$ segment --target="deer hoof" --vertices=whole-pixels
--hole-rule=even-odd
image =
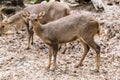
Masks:
[[[56,68],[55,67],[50,70],[55,71]]]
[[[47,66],[46,71],[50,71],[50,70]]]
[[[32,43],[31,41],[31,45],[34,45],[33,41]]]
[[[25,49],[25,50],[29,50],[31,48],[28,47],[26,48]]]
[[[78,68],[79,66],[83,66],[83,64],[77,64],[73,67]]]
[[[99,73],[99,70],[97,69],[96,68],[94,72],[96,73]]]

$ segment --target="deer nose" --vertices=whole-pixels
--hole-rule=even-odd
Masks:
[[[32,30],[34,28],[31,26],[29,26],[29,30]]]

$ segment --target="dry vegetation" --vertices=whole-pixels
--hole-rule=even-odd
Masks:
[[[120,16],[120,5],[118,4],[116,5],[113,0],[113,4],[112,6],[108,5],[106,5],[106,10],[103,12],[95,12],[93,8],[93,7],[86,5],[86,8],[85,6],[81,6],[73,9],[72,11],[75,15],[78,12],[84,11],[89,12],[93,15],[100,21],[101,25],[101,33],[100,37],[97,37],[96,40],[101,47],[101,61],[100,72],[95,74],[94,70],[95,62],[95,58],[96,54],[91,49],[84,61],[84,65],[83,66],[78,68],[74,68],[74,65],[77,63],[83,52],[81,48],[80,43],[77,41],[72,44],[67,44],[68,49],[67,50],[65,54],[60,54],[61,50],[58,54],[57,63],[57,69],[55,72],[51,71],[47,72],[45,69],[48,61],[48,49],[46,45],[36,36],[34,36],[35,40],[33,45],[30,50],[23,50],[26,48],[27,44],[27,36],[25,27],[20,29],[19,32],[21,34],[12,33],[14,34],[6,35],[0,37],[0,80],[120,80]],[[109,2],[105,1],[105,5]]]

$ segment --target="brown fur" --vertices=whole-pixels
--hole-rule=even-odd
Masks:
[[[45,17],[42,18],[41,23],[44,24],[48,23],[49,22],[65,16],[69,15],[70,11],[70,10],[69,6],[66,5],[59,2],[55,2],[57,1],[53,2],[50,2],[46,3],[48,2],[43,2],[39,4],[31,5],[27,7],[24,9],[22,10],[26,10],[30,12],[31,13],[39,14],[40,12],[44,10],[44,11],[49,14],[45,14]],[[28,44],[27,49],[29,49],[30,45],[33,44],[33,31],[29,30],[29,25],[27,24],[27,20],[21,18],[21,15],[25,16],[23,15],[23,11],[21,11],[12,16],[7,19],[3,20],[2,25],[2,26],[6,27],[10,25],[15,25],[22,24],[27,26],[28,36]],[[0,33],[2,34],[3,32],[2,30]],[[2,28],[1,25],[0,28]]]
[[[51,59],[52,55],[54,59],[53,62],[53,70],[57,69],[56,68],[56,58],[58,50],[58,44],[70,42],[78,39],[80,40],[82,44],[84,49],[84,53],[81,59],[77,65],[74,67],[78,67],[83,64],[82,63],[89,50],[90,47],[92,47],[95,51],[97,53],[96,60],[97,64],[96,65],[96,71],[99,71],[100,63],[100,47],[95,43],[94,38],[95,34],[98,34],[99,30],[99,22],[94,19],[94,18],[87,15],[82,14],[74,15],[69,15],[60,19],[59,19],[55,21],[50,22],[44,25],[42,25],[39,21],[39,17],[41,17],[41,14],[38,16],[34,14],[31,14],[29,17],[30,21],[29,22],[31,29],[33,28],[34,32],[47,44],[49,45],[49,56],[48,69],[50,68],[51,64]]]

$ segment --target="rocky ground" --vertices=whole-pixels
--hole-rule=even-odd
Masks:
[[[47,65],[48,61],[48,47],[36,36],[34,36],[34,45],[30,47],[32,48],[29,50],[25,50],[25,49],[27,45],[27,37],[26,30],[24,29],[19,30],[19,34],[14,33],[9,35],[5,35],[1,37],[0,38],[0,80],[120,80],[120,17],[119,19],[120,13],[120,5],[113,3],[113,5],[107,5],[107,2],[105,2],[106,6],[106,8],[104,12],[96,12],[93,8],[92,6],[80,6],[72,9],[73,14],[74,13],[84,11],[88,12],[94,16],[101,24],[101,32],[100,37],[95,37],[96,42],[101,46],[101,61],[100,70],[99,74],[94,72],[95,66],[95,56],[96,56],[95,52],[91,49],[88,54],[84,61],[83,66],[82,66],[78,68],[74,68],[74,66],[78,61],[81,58],[83,51],[79,41],[75,41],[72,45],[68,43],[67,46],[67,50],[65,54],[61,54],[62,50],[58,53],[57,62],[57,70],[53,72],[54,71],[49,71],[48,73],[45,69]]]

